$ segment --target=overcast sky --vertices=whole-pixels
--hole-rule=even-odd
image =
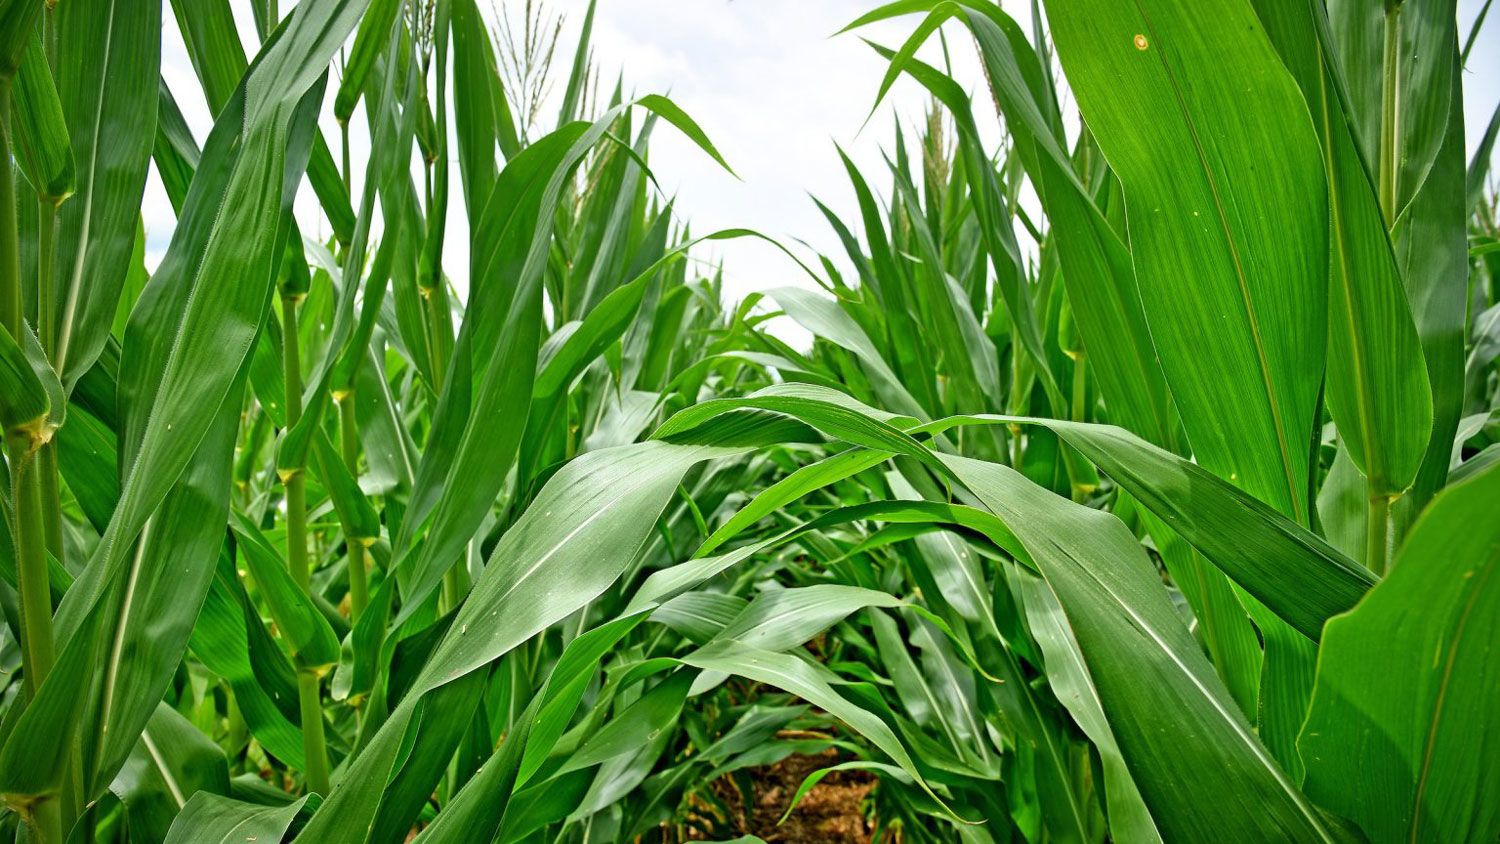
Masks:
[[[667,125],[657,129],[649,161],[663,191],[677,198],[676,210],[700,233],[726,227],[750,227],[793,243],[797,238],[830,255],[841,254],[838,242],[808,196],[812,193],[845,217],[854,217],[853,197],[833,145],[843,146],[875,184],[884,184],[882,153],[890,150],[895,120],[910,128],[923,121],[928,99],[915,83],[903,79],[861,132],[887,64],[855,34],[833,35],[838,29],[878,4],[875,0],[599,0],[594,32],[595,60],[607,84],[622,74],[628,92],[668,94],[701,124],[741,178],[731,177]],[[747,240],[717,244],[702,256],[723,261],[730,295],[738,298],[751,291],[804,282],[794,264],[771,247]],[[1500,20],[1489,20],[1464,76],[1466,128],[1471,152],[1500,97]],[[166,15],[162,69],[201,144],[212,123],[171,14]],[[166,247],[174,220],[170,206],[153,174],[144,207],[151,267]],[[466,287],[467,237],[459,192],[455,191],[444,265],[460,287]],[[947,28],[955,77],[973,93],[983,85],[970,38],[953,22]],[[564,20],[560,51],[572,51],[587,0],[548,0],[549,9]],[[920,18],[908,17],[866,28],[864,37],[897,48]],[[309,235],[327,234],[318,228],[315,200],[305,186],[297,204]],[[256,44],[247,0],[232,0],[248,50]],[[1484,0],[1459,0],[1460,31],[1465,34]],[[991,109],[980,104],[975,112],[993,147],[999,130]],[[1029,31],[1029,2],[1007,1],[1004,7]],[[514,15],[525,0],[478,0],[482,11],[507,2]],[[942,61],[935,38],[921,55],[932,63]],[[368,142],[356,136],[353,160],[362,161]],[[328,115],[323,128],[335,150],[334,121]],[[564,77],[571,54],[555,60]]]

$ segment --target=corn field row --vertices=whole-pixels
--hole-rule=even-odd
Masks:
[[[1498,69],[1458,24],[1454,0],[1044,0],[1025,29],[992,0],[901,0],[870,8],[839,39],[900,17],[910,38],[874,48],[888,63],[868,94],[878,104],[898,82],[931,95],[931,120],[883,138],[884,169],[843,157],[849,192],[815,199],[844,253],[773,241],[800,282],[729,301],[708,250],[759,231],[697,231],[652,176],[651,138],[677,132],[726,169],[732,166],[684,102],[600,84],[590,57],[591,0],[576,44],[556,44],[528,3],[519,43],[473,0],[254,0],[258,45],[244,49],[229,0],[0,0],[0,415],[6,447],[0,542],[0,838],[22,842],[756,842],[757,772],[795,756],[827,759],[787,800],[787,815],[833,771],[868,777],[861,842],[1496,842],[1500,832],[1500,231],[1490,163],[1500,112],[1467,156],[1462,86]],[[198,139],[161,71],[162,30],[176,20],[214,124]],[[177,215],[166,252],[148,272],[141,204],[152,171]],[[940,38],[944,49],[977,51],[982,77],[923,62]],[[812,334],[800,348],[767,326],[781,318]],[[320,209],[315,236],[292,206],[299,193]]]

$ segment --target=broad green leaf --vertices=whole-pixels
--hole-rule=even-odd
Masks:
[[[228,770],[223,751],[194,724],[164,703],[158,706],[130,757],[110,785],[110,791],[123,803],[130,836],[142,840],[164,840],[176,816],[195,794],[227,795],[229,788]]]
[[[1489,173],[1492,156],[1496,140],[1500,135],[1500,102],[1497,103],[1479,143],[1473,152],[1467,172],[1465,192],[1465,209],[1467,213],[1473,213],[1483,195],[1485,177]]]
[[[1408,535],[1390,574],[1351,611],[1330,621],[1324,638],[1311,710],[1299,741],[1307,766],[1307,794],[1358,823],[1372,840],[1433,841],[1486,841],[1500,834],[1500,766],[1493,752],[1496,724],[1489,714],[1500,694],[1500,656],[1492,645],[1500,631],[1500,528],[1493,511],[1500,496],[1500,472],[1491,468],[1441,492]]]
[[[1337,840],[1320,815],[1277,764],[1241,713],[1160,588],[1158,577],[1136,540],[1114,516],[1074,504],[1039,488],[1008,467],[945,454],[941,460],[993,512],[1005,522],[1027,548],[1065,612],[1123,756],[1164,840],[1229,838],[1261,840]]]
[[[629,105],[639,104],[672,120],[671,102],[653,95],[617,107],[587,127],[575,125],[558,133],[552,152],[533,159],[541,164],[529,180],[537,192],[534,206],[522,205],[514,215],[505,213],[516,198],[502,195],[497,183],[490,203],[501,207],[495,214],[512,242],[498,241],[487,255],[475,256],[476,279],[490,279],[488,285],[500,297],[499,312],[483,310],[478,292],[471,299],[471,314],[465,321],[465,334],[473,323],[480,326],[470,340],[461,334],[459,349],[473,349],[472,387],[456,374],[444,387],[444,413],[453,415],[446,454],[440,453],[431,469],[418,474],[419,492],[427,475],[432,526],[414,564],[418,586],[413,591],[418,597],[434,588],[452,558],[454,547],[467,539],[493,501],[515,457],[523,425],[505,425],[497,442],[495,432],[467,422],[503,416],[525,420],[533,390],[542,310],[542,280],[554,211],[569,175]],[[511,268],[501,262],[523,257],[519,278],[506,305],[495,274]],[[717,159],[717,153],[689,120],[684,134]],[[435,500],[431,497],[439,471],[446,477]],[[425,517],[427,511],[413,507],[417,520]],[[475,387],[471,407],[464,394]],[[451,467],[440,461],[451,458]]]
[[[1389,226],[1401,215],[1424,184],[1441,147],[1452,103],[1452,77],[1457,68],[1451,59],[1457,52],[1456,0],[1407,0],[1377,9],[1353,0],[1336,0],[1327,4],[1335,53],[1348,82],[1350,120],[1363,155],[1374,174],[1388,168],[1391,178],[1377,177],[1383,193],[1382,205]],[[1387,100],[1387,78],[1394,84]]]
[[[877,97],[877,104],[903,70],[910,73],[938,96],[951,111],[960,130],[960,142],[966,166],[974,173],[972,188],[978,220],[995,270],[996,284],[1023,347],[1043,377],[1043,383],[1054,405],[1060,408],[1064,403],[1042,343],[1034,305],[1019,264],[1020,259],[1003,197],[974,126],[966,96],[931,67],[911,58],[917,47],[946,19],[962,12],[956,3],[934,3],[931,13],[896,54],[876,48],[892,60]],[[894,3],[863,17],[861,21],[875,20],[890,14],[913,10],[913,4]],[[917,299],[944,314],[941,296],[929,290]],[[912,207],[917,207],[912,186],[898,173],[897,186]],[[918,241],[928,252],[921,257],[930,264],[940,266],[935,253],[921,236]],[[1002,12],[974,3],[985,14],[1009,22]],[[939,336],[959,336],[953,327],[938,326]],[[1034,73],[1029,81],[1040,85],[1040,73]],[[964,357],[949,351],[946,357]],[[1034,60],[1029,69],[1038,70]],[[926,233],[918,227],[918,235]]]
[[[13,88],[13,130],[17,144],[17,162],[39,199],[55,207],[75,191],[75,172],[73,154],[61,103],[39,36],[34,35],[26,49]]]
[[[3,0],[0,4],[0,79],[11,80],[19,69],[28,40],[34,30],[36,21],[43,7],[43,0]]]
[[[911,418],[882,412],[861,403],[837,391],[809,385],[786,384],[766,388],[747,397],[706,401],[679,412],[660,426],[653,435],[653,439],[672,440],[713,441],[714,434],[711,423],[722,417],[746,410],[766,411],[795,418],[829,435],[863,447],[911,456],[921,460],[932,460],[927,450],[895,425],[909,426],[916,421]]]
[[[1081,4],[1046,4],[1059,57],[1086,121],[1123,186],[1136,276],[1150,334],[1198,461],[1300,523],[1308,520],[1308,446],[1322,373],[1326,330],[1327,199],[1317,141],[1305,104],[1248,3],[1235,0],[1218,8],[1212,18],[1184,0],[1151,0],[1129,5],[1092,0]]]
[[[1048,586],[1038,578],[1023,574],[1020,580],[1029,625],[1046,658],[1045,666],[1049,682],[1057,696],[1098,749],[1104,771],[1104,787],[1110,825],[1114,839],[1121,841],[1160,841],[1160,836],[1123,759],[1103,710],[1075,636],[1057,599]]]
[[[748,606],[746,599],[735,595],[704,591],[684,593],[666,601],[651,614],[650,620],[668,627],[696,644],[703,644],[712,639]]]
[[[157,134],[153,152],[153,160],[174,212],[181,214],[192,179],[200,160],[200,151],[178,103],[163,78],[158,86]],[[124,335],[124,320],[129,316],[128,311],[117,315],[114,333],[117,337]],[[134,304],[134,297],[129,301]]]
[[[785,651],[806,642],[856,611],[869,607],[891,608],[904,605],[902,600],[884,592],[837,584],[820,584],[806,587],[773,590],[761,594],[723,628],[715,638],[721,640],[732,640],[744,645],[769,651]]]
[[[301,736],[297,723],[295,669],[262,623],[258,609],[251,603],[227,550],[221,554],[209,591],[192,632],[190,642],[193,653],[208,669],[228,683],[251,734],[270,752],[300,770],[306,766]]]
[[[588,80],[591,49],[591,36],[597,0],[589,0],[564,94],[558,121],[559,126],[578,119],[583,97]]]
[[[662,734],[678,717],[692,684],[696,672],[684,670],[675,673],[619,713],[573,753],[557,775],[609,761],[640,749],[643,737],[648,742]]]
[[[551,481],[504,537],[490,558],[500,564],[487,566],[454,622],[453,627],[425,667],[415,689],[433,688],[488,662],[530,636],[516,638],[516,633],[560,618],[610,584],[624,568],[688,468],[705,459],[733,455],[739,450],[708,446],[677,446],[656,442],[586,453],[573,461]],[[595,560],[610,559],[613,565],[590,565],[586,574],[569,568],[567,560]],[[500,628],[486,622],[506,607],[508,623]],[[630,524],[635,541],[622,541],[622,524]]]
[[[1058,433],[1249,593],[1262,601],[1301,633],[1316,642],[1326,620],[1353,607],[1375,582],[1373,576],[1315,535],[1194,464],[1112,426],[1031,418],[995,417],[1042,425]],[[956,421],[947,419],[928,428]]]
[[[1358,148],[1344,80],[1332,54],[1325,56],[1319,45],[1327,28],[1322,11],[1303,3],[1275,4],[1261,0],[1259,11],[1269,34],[1307,98],[1322,147],[1330,200],[1330,259],[1327,403],[1352,459],[1370,481],[1370,495],[1391,497],[1410,487],[1425,449],[1432,422],[1432,398],[1420,342],[1368,163]]]
[[[229,0],[173,0],[171,5],[188,54],[202,88],[202,94],[215,118],[228,102],[246,70],[248,64]]]
[[[96,745],[92,791],[103,790],[145,727],[186,650],[224,542],[229,499],[231,462],[241,390],[233,390],[196,454],[144,528],[119,579],[96,611],[108,618],[94,646],[100,648],[97,709],[89,709],[86,726]]]
[[[372,827],[371,841],[398,844],[405,841],[408,832],[449,767],[454,750],[475,718],[476,706],[486,685],[481,674],[476,673],[438,689],[423,699],[414,718],[415,729],[408,738],[411,750],[406,754],[384,790]]]
[[[159,642],[151,663],[163,659],[174,668],[208,579],[203,575],[193,601],[169,594],[170,560],[143,556],[164,534],[146,528],[159,509],[196,538],[219,532],[222,522],[165,501],[196,458],[203,472],[227,470],[228,454],[214,448],[214,422],[227,419],[230,440],[238,406],[242,367],[260,326],[284,235],[292,187],[300,180],[313,111],[303,99],[324,74],[326,63],[358,16],[360,3],[333,1],[301,5],[268,43],[211,136],[172,247],[147,292],[155,299],[149,326],[135,325],[137,380],[132,382],[133,419],[121,438],[123,484],[119,505],[87,568],[67,594],[56,616],[60,661],[76,668],[49,674],[41,694],[4,750],[5,756],[30,762],[25,782],[5,783],[7,792],[51,789],[61,775],[58,754],[33,754],[26,742],[66,747],[66,734],[84,725],[67,721],[69,709],[90,698],[90,725],[120,750],[100,753],[104,762],[124,758],[153,708],[165,679],[153,671],[119,673],[129,641],[156,643],[145,632],[165,600],[174,626],[186,620],[186,627]],[[174,547],[174,529],[164,536],[175,553],[197,554],[197,541]],[[114,772],[103,763],[95,773],[104,783],[85,783],[91,790],[106,783]],[[228,492],[228,484],[219,481],[203,505]],[[112,656],[98,665],[91,660],[96,646]],[[154,585],[144,592],[129,588],[139,577]],[[194,479],[189,477],[183,495],[195,496]],[[197,571],[212,572],[210,554]],[[242,155],[247,148],[264,155]],[[7,764],[6,777],[18,770]]]
[[[801,467],[757,494],[754,499],[736,512],[699,546],[694,556],[701,557],[708,555],[741,532],[788,504],[810,492],[854,475],[889,458],[880,451],[850,450],[837,453],[821,460]]]
[[[833,302],[810,291],[787,287],[774,290],[769,293],[790,316],[815,336],[822,337],[850,351],[868,369],[883,403],[903,414],[924,420],[928,416],[882,357],[865,332]]]
[[[216,117],[228,102],[247,69],[248,65],[238,28],[229,0],[173,0],[172,5],[178,26],[210,110]],[[355,221],[348,197],[321,132],[315,132],[307,171],[309,179],[340,243],[349,243]],[[252,9],[258,12],[265,7],[261,4],[252,4]]]
[[[514,121],[498,72],[495,54],[489,38],[489,32],[475,0],[453,0],[452,27],[454,66],[454,119],[465,204],[471,220],[477,220],[486,204],[498,173],[495,158],[496,142],[507,162],[521,151]]]
[[[735,455],[742,450],[652,442],[586,453],[562,468],[497,544],[487,565],[408,693],[345,774],[305,834],[310,841],[364,840],[355,832],[370,823],[417,700],[426,693],[484,666],[597,597],[626,569],[689,468],[707,458]]]
[[[129,267],[156,130],[162,4],[148,0],[111,0],[94,6],[72,3],[56,9],[58,90],[77,168],[77,193],[59,209],[52,320],[55,335],[48,351],[68,391],[99,355],[111,327]]]
[[[284,806],[262,806],[201,792],[191,798],[178,816],[166,838],[167,844],[228,844],[249,841],[280,841],[303,815],[316,809],[320,799],[315,795],[307,795]]]
[[[1397,512],[1402,524],[1409,524],[1446,482],[1448,447],[1463,411],[1463,337],[1466,325],[1466,243],[1463,236],[1466,209],[1459,198],[1464,177],[1464,125],[1462,109],[1451,108],[1443,143],[1424,182],[1391,231],[1426,361],[1434,405],[1431,438],[1415,484]],[[1462,102],[1460,74],[1453,73],[1454,103]]]
[[[1198,625],[1195,631],[1220,675],[1248,718],[1258,715],[1263,657],[1262,644],[1232,581],[1151,511],[1141,510],[1143,524],[1174,583],[1192,609]]]
[[[308,595],[292,578],[285,565],[284,556],[247,520],[237,515],[230,525],[238,539],[247,570],[265,602],[291,657],[300,669],[319,669],[337,662],[339,655],[338,639],[328,622],[317,609]]]

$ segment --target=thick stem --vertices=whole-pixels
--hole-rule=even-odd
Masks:
[[[1384,23],[1382,114],[1379,139],[1378,188],[1380,205],[1388,228],[1394,224],[1397,208],[1400,143],[1400,22],[1401,0],[1387,0]]]
[[[369,596],[365,537],[346,536],[345,540],[348,553],[348,567],[351,622],[357,620],[368,605]],[[352,477],[358,479],[359,442],[353,391],[349,390],[338,395],[340,445],[343,459]]]
[[[294,581],[306,592],[311,594],[310,571],[311,567],[307,547],[305,474],[300,468],[284,472],[283,481],[286,497],[288,557],[288,569]]]
[[[45,197],[38,199],[37,286],[37,325],[40,344],[50,362],[57,360],[57,343],[54,307],[53,259],[57,206],[52,198]],[[64,561],[59,468],[55,442],[47,442],[38,452],[45,541],[48,552],[60,562]]]
[[[21,623],[23,672],[28,700],[34,698],[51,669],[55,658],[49,576],[43,522],[40,468],[35,449],[28,444],[13,440],[8,449],[15,510],[17,572]]]
[[[284,471],[282,479],[286,494],[288,561],[289,571],[299,586],[310,593],[310,565],[307,552],[305,478],[301,466]],[[297,309],[301,296],[284,293],[282,297],[283,313],[283,367],[286,411],[288,430],[300,421],[302,411],[302,390]]]
[[[28,700],[33,700],[54,663],[55,655],[41,472],[36,446],[28,436],[13,434],[6,439],[15,515],[13,537],[15,544],[24,690]],[[20,282],[19,237],[11,145],[11,77],[0,78],[0,323],[18,343],[22,338],[24,322]],[[60,800],[49,796],[25,810],[29,839],[48,844],[63,841]]]
[[[446,373],[447,357],[447,348],[452,339],[447,330],[446,314],[442,312],[446,305],[446,298],[439,287],[425,287],[419,290],[426,305],[425,311],[428,325],[429,356],[433,376],[435,392],[441,392]],[[440,278],[436,284],[441,284]]]
[[[320,694],[320,678],[314,671],[303,669],[298,672],[299,704],[306,760],[305,779],[307,790],[327,797],[330,792],[330,768],[327,754]]]
[[[366,547],[362,538],[345,537],[348,554],[350,607],[350,622],[357,621],[369,604],[368,565]]]
[[[443,577],[440,598],[440,605],[442,612],[449,612],[460,604],[470,588],[470,580],[467,567],[466,551],[465,558],[454,562],[445,572]]]
[[[1391,498],[1383,493],[1376,492],[1371,495],[1366,516],[1366,543],[1365,564],[1378,576],[1384,576],[1388,567],[1388,546]]]
[[[329,792],[329,768],[322,716],[319,678],[315,673],[299,670],[299,703],[306,760],[305,772],[308,789],[326,796]],[[311,569],[307,547],[305,473],[300,465],[284,472],[282,478],[286,494],[288,566],[294,581],[311,597]],[[295,426],[302,416],[302,388],[297,311],[301,296],[284,292],[282,296],[283,314],[283,364],[288,428]]]

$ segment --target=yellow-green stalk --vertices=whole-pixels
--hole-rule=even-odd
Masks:
[[[357,620],[368,605],[369,598],[367,565],[368,559],[366,543],[371,539],[367,537],[345,536],[348,559],[348,571],[351,621]],[[335,393],[334,398],[339,410],[339,433],[342,458],[351,476],[358,481],[359,439],[352,386]]]
[[[298,672],[299,705],[306,762],[305,776],[307,789],[325,796],[330,792],[329,767],[322,714],[319,673],[302,667]],[[301,466],[280,470],[286,496],[288,567],[295,582],[311,597],[311,569],[307,548],[305,473]],[[296,425],[302,414],[302,385],[297,316],[297,308],[304,294],[283,288],[281,297],[283,312],[283,362],[288,430]]]

